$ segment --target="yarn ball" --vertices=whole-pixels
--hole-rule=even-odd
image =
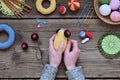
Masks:
[[[117,10],[118,9],[120,5],[120,1],[118,0],[111,0],[110,5],[111,9],[113,10]]]
[[[120,13],[117,11],[113,11],[110,16],[110,19],[115,22],[116,22],[120,21]]]
[[[60,6],[59,9],[59,13],[61,14],[65,14],[66,12],[66,7],[64,6]]]
[[[76,11],[80,8],[80,4],[78,0],[71,0],[68,2],[68,6],[71,11]]]
[[[99,9],[100,14],[103,16],[108,16],[111,12],[111,7],[109,5],[105,4],[103,5],[101,5]]]
[[[98,1],[102,4],[109,4],[111,0],[100,0]]]

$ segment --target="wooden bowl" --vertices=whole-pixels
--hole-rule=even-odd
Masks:
[[[114,22],[110,20],[110,16],[105,17],[100,14],[99,9],[100,5],[99,0],[94,0],[94,8],[97,15],[100,19],[106,23],[113,25],[119,25],[120,24],[120,20],[119,22]]]

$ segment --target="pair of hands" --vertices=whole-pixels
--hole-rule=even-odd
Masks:
[[[80,51],[78,47],[78,44],[76,40],[69,40],[65,51],[64,54],[64,62],[67,69],[68,70],[70,70],[76,67],[76,63],[80,53]],[[54,43],[55,35],[54,35],[50,38],[49,43],[49,62],[51,66],[58,68],[59,64],[60,65],[62,58],[63,52],[62,52],[64,45],[63,41],[59,47],[59,49],[57,52],[54,48]],[[73,51],[70,51],[71,47],[71,45],[73,45],[72,50]]]

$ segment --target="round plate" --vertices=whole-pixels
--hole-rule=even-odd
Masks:
[[[114,22],[110,20],[109,16],[105,17],[100,14],[99,11],[99,7],[100,5],[99,0],[94,0],[94,8],[97,15],[100,19],[106,23],[113,25],[119,25],[120,23],[120,22]]]
[[[6,6],[2,0],[0,0],[0,11],[5,15],[9,16],[13,16],[14,14],[14,12],[13,12]],[[23,9],[14,4],[14,6],[16,6],[19,11],[23,11]],[[21,2],[25,2],[25,0],[20,0]]]

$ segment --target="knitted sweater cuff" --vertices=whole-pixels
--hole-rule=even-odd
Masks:
[[[54,80],[57,72],[58,71],[57,68],[54,67],[48,64],[46,64],[42,72],[41,79],[39,80]]]
[[[84,73],[83,75],[82,67],[80,65],[79,67],[75,67],[74,69],[66,71],[66,75],[67,75],[69,80],[85,80]]]

